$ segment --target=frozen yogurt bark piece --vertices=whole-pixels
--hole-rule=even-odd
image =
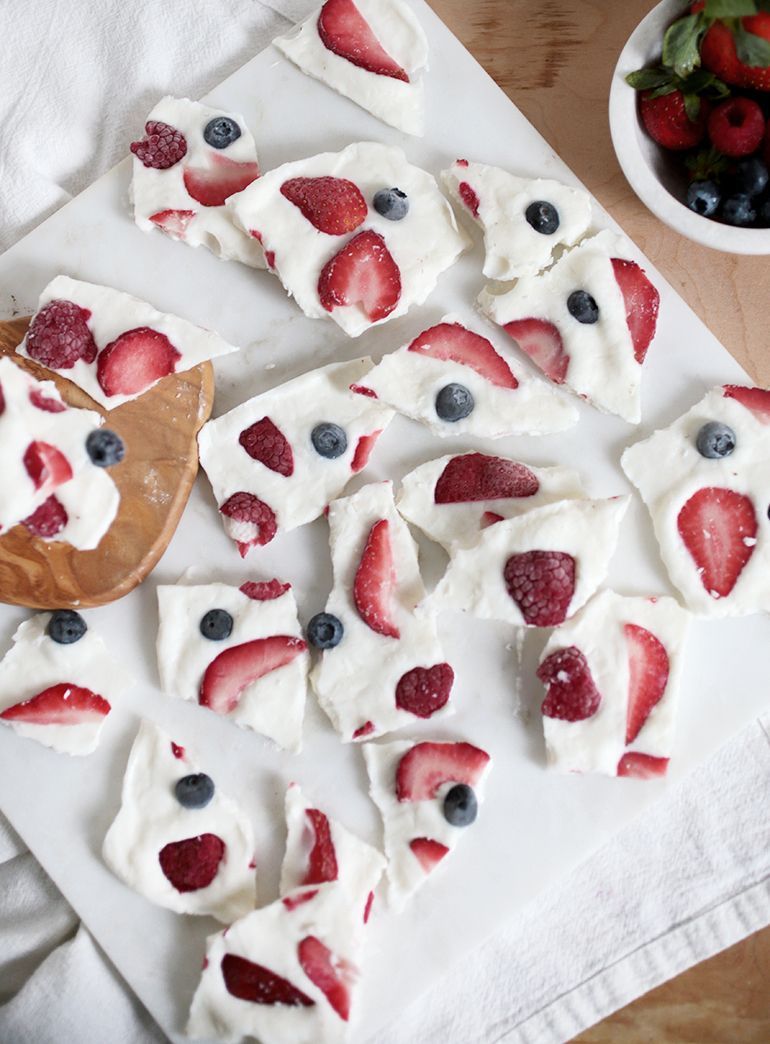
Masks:
[[[548,690],[542,708],[548,765],[560,771],[649,778],[665,775],[673,747],[673,737],[681,667],[681,655],[690,616],[672,597],[627,597],[605,590],[594,597],[577,615],[554,631],[543,652],[537,674]]]
[[[699,403],[672,424],[626,450],[621,461],[625,473],[639,491],[650,513],[663,559],[672,581],[693,613],[713,617],[740,616],[770,610],[770,536],[767,531],[768,491],[770,480],[770,390],[728,385],[712,389]]]
[[[408,528],[395,509],[391,482],[369,484],[350,497],[333,502],[328,513],[334,583],[324,614],[310,621],[308,639],[324,651],[310,676],[318,700],[345,742],[370,739],[428,718],[437,718],[449,712],[448,703],[454,678],[452,667],[445,661],[433,615],[414,611],[425,595],[420,575],[416,546]]]
[[[498,522],[557,501],[586,497],[578,472],[561,466],[537,468],[511,458],[475,452],[454,455],[450,454],[419,466],[404,477],[397,501],[397,509],[407,520],[417,526],[429,537],[450,551],[457,547],[470,546],[476,542],[482,530]]]
[[[133,169],[131,192],[136,225],[146,233],[158,228],[171,237],[195,247],[203,246],[222,259],[233,259],[257,268],[265,268],[264,254],[259,243],[236,226],[224,205],[229,196],[243,190],[259,176],[256,145],[243,117],[187,99],[167,96],[158,102],[148,116],[143,139],[132,143]]]
[[[234,801],[220,793],[215,781],[203,773],[189,749],[176,743],[150,721],[142,721],[130,753],[123,785],[121,807],[104,840],[103,856],[108,866],[124,883],[154,903],[182,914],[210,915],[227,924],[253,910],[256,900],[256,875],[252,824]]]
[[[376,143],[354,143],[338,153],[327,153],[289,163],[269,172],[227,202],[238,223],[249,234],[262,242],[268,263],[305,314],[312,318],[330,317],[353,338],[371,327],[406,313],[412,306],[421,304],[434,288],[440,274],[455,262],[469,243],[465,233],[459,229],[451,207],[432,175],[408,163],[401,149]]]
[[[475,544],[453,550],[446,573],[426,603],[432,611],[455,610],[466,611],[477,617],[502,620],[518,626],[552,627],[560,624],[574,614],[591,597],[605,577],[618,540],[619,528],[630,498],[626,496],[600,500],[573,500],[557,502],[528,512],[518,517],[498,522],[483,531]]]
[[[280,746],[297,753],[301,747],[309,659],[297,616],[297,607],[289,584],[277,580],[244,583],[239,589],[222,583],[162,585],[157,588],[160,618],[157,645],[158,666],[164,694],[197,703],[267,737]]]
[[[405,415],[426,425],[433,433],[442,437],[468,435],[491,438],[527,434],[535,435],[561,431],[577,423],[578,413],[569,401],[542,381],[513,371],[507,358],[485,337],[467,327],[456,317],[450,315],[383,359],[364,379],[362,386]]]
[[[406,133],[421,136],[424,131],[424,95],[422,78],[428,64],[428,43],[421,26],[408,4],[400,0],[329,0],[286,35],[275,40],[276,47],[305,73],[321,81],[358,104],[384,122]]]
[[[399,741],[385,744],[366,744],[364,754],[370,779],[370,793],[383,818],[385,851],[388,861],[389,905],[398,910],[423,885],[427,877],[459,841],[466,829],[475,821],[491,761],[487,753],[468,742]]]
[[[86,755],[95,751],[113,699],[120,696],[133,682],[123,666],[110,655],[101,638],[88,627],[82,616],[70,609],[38,614],[23,622],[13,636],[13,646],[0,663],[0,721],[21,736],[32,739],[56,751],[73,755]]]
[[[534,275],[551,264],[556,249],[573,246],[587,231],[593,217],[589,193],[550,179],[532,179],[516,176],[500,168],[460,159],[441,174],[442,180],[451,196],[475,221],[483,231],[485,252],[483,274],[493,280],[510,281],[523,276]]]
[[[642,365],[656,329],[660,295],[638,264],[629,255],[629,246],[623,238],[606,229],[568,252],[544,273],[519,279],[511,289],[500,293],[488,286],[478,298],[482,311],[510,334],[522,350],[557,384],[565,384],[602,411],[617,415],[634,424],[641,418],[640,391]]]
[[[350,390],[371,368],[370,358],[319,368],[253,398],[204,426],[199,435],[200,461],[211,482],[226,532],[236,542],[242,557],[254,546],[266,545],[280,532],[291,530],[320,516],[330,501],[340,494],[351,478],[365,467],[377,439],[394,415],[390,407]]]
[[[103,467],[95,465],[92,455],[97,456],[98,443],[107,433],[97,434],[104,419],[94,411],[72,408],[65,404],[53,382],[37,381],[8,357],[0,359],[0,467],[3,477],[3,491],[0,497],[0,534],[21,522],[36,536],[48,540],[65,540],[80,549],[94,549],[115,518],[120,500],[118,489]]]
[[[17,351],[74,382],[104,408],[111,409],[139,396],[169,374],[185,371],[203,362],[238,350],[214,333],[173,315],[162,313],[149,304],[121,291],[57,275],[43,291],[27,334]]]

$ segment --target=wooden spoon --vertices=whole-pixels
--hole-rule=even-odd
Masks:
[[[97,606],[116,600],[131,591],[150,573],[168,545],[187,502],[198,468],[197,433],[211,414],[214,392],[213,368],[209,362],[163,379],[145,394],[108,412],[76,385],[45,368],[13,352],[26,333],[29,317],[0,323],[0,355],[9,356],[37,379],[53,380],[67,404],[96,411],[105,417],[105,426],[119,434],[126,446],[125,460],[109,470],[122,495],[117,516],[96,549],[82,552],[65,542],[48,542],[34,536],[21,524],[0,537],[0,601],[38,609]]]

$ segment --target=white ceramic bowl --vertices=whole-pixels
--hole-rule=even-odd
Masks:
[[[758,255],[770,254],[770,229],[742,228],[730,226],[701,216],[690,210],[682,201],[686,191],[687,179],[679,157],[674,153],[667,153],[648,137],[639,120],[636,93],[624,80],[629,72],[659,62],[664,29],[689,6],[686,0],[662,0],[639,24],[626,43],[616,66],[610,92],[610,125],[613,144],[621,167],[629,183],[644,204],[662,221],[676,231],[694,241],[715,249],[735,254]]]

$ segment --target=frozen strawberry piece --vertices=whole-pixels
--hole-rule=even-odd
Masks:
[[[142,393],[162,378],[174,372],[177,364],[182,357],[166,336],[158,331],[145,327],[140,327],[123,333],[100,352],[97,362],[97,379],[105,395],[111,397],[117,395],[135,396]]]
[[[185,755],[185,748],[182,746],[172,741],[171,744],[171,749],[173,754],[175,758],[179,759],[183,759]]]
[[[324,45],[328,50],[361,68],[375,74],[409,82],[409,75],[384,49],[367,22],[352,0],[326,0],[318,17],[318,33]]]
[[[64,412],[67,408],[66,404],[57,399],[48,397],[41,392],[37,387],[30,391],[29,399],[33,406],[45,412],[56,413]],[[0,409],[1,414],[3,409]]]
[[[536,675],[548,687],[548,694],[542,705],[542,712],[544,716],[571,722],[581,721],[591,717],[598,711],[601,703],[601,694],[596,687],[584,655],[575,645],[552,653],[541,663]]]
[[[722,389],[725,397],[738,401],[750,411],[761,424],[770,425],[770,390],[754,387],[744,387],[733,385],[727,385]]]
[[[317,809],[306,809],[305,815],[314,838],[313,845],[309,855],[307,872],[302,882],[302,886],[337,880],[338,874],[337,860],[328,818]]]
[[[234,954],[226,954],[221,960],[221,970],[226,989],[232,995],[242,1000],[261,1005],[276,1005],[312,1007],[315,1002],[286,979],[265,967]]]
[[[312,889],[305,892],[293,894],[285,897],[281,900],[286,909],[292,911],[304,904],[311,901],[318,893],[318,889]]]
[[[442,322],[420,334],[409,346],[408,350],[441,360],[449,360],[468,366],[481,376],[496,386],[513,390],[519,387],[519,382],[502,356],[497,353],[489,340],[457,323]]]
[[[533,318],[510,321],[504,324],[504,329],[516,341],[523,352],[556,384],[563,384],[566,379],[570,361],[569,355],[565,350],[562,338],[557,327],[549,321]]]
[[[419,861],[421,867],[426,874],[430,873],[443,858],[448,854],[449,850],[448,846],[434,840],[426,838],[415,838],[408,844],[411,850]]]
[[[73,477],[73,471],[69,462],[62,452],[48,442],[34,441],[28,446],[23,455],[23,462],[26,470],[34,485],[36,490],[52,491]]]
[[[370,229],[359,233],[328,261],[321,272],[318,283],[318,293],[322,305],[329,313],[338,307],[360,306],[369,322],[375,323],[387,318],[397,305],[401,295],[401,274],[382,236]]]
[[[231,495],[219,508],[221,514],[236,524],[232,529],[231,535],[237,542],[242,558],[253,545],[263,546],[268,543],[276,536],[277,524],[275,513],[266,503],[249,492],[240,491]],[[243,528],[248,529],[248,539],[242,539]],[[225,528],[229,529],[226,521]]]
[[[298,177],[287,180],[281,187],[281,194],[296,206],[314,227],[325,234],[339,236],[352,232],[364,222],[368,213],[368,206],[359,188],[349,179],[324,176],[320,177]]]
[[[282,582],[276,578],[269,581],[256,582],[250,581],[246,582],[240,586],[239,590],[252,600],[259,601],[269,601],[279,598],[292,588],[290,582]]]
[[[415,667],[401,677],[396,688],[396,705],[420,718],[429,718],[448,703],[454,679],[454,671],[448,663],[440,663],[429,668]]]
[[[242,191],[258,178],[260,174],[258,164],[254,162],[239,162],[217,154],[210,157],[211,166],[206,168],[186,167],[183,174],[184,185],[191,198],[205,207],[222,207],[229,197]]]
[[[328,947],[315,936],[307,936],[298,945],[298,958],[305,974],[324,994],[333,1009],[343,1021],[348,1021],[351,1001],[350,991],[357,975],[357,969],[350,961],[336,958]]]
[[[482,514],[481,523],[481,528],[484,529],[503,521],[504,521],[504,517],[494,512],[486,511]]]
[[[240,645],[232,646],[221,653],[209,664],[201,683],[199,702],[217,713],[226,715],[231,713],[237,708],[244,690],[267,674],[284,666],[307,649],[306,642],[294,636],[277,635],[267,638],[257,639]]]
[[[463,202],[474,218],[478,219],[479,215],[480,200],[474,189],[466,182],[460,182],[458,186],[458,192]]]
[[[564,621],[568,614],[575,590],[576,563],[572,555],[555,551],[535,550],[510,556],[505,565],[504,578],[508,592],[519,608],[526,623],[532,626],[546,627],[555,626]]]
[[[664,646],[652,632],[635,624],[625,624],[624,631],[628,643],[629,661],[629,689],[627,722],[625,742],[630,745],[636,739],[653,709],[664,696],[668,683],[670,666],[668,655]]]
[[[173,237],[183,239],[190,223],[195,216],[195,212],[191,210],[179,209],[165,209],[148,216],[150,221],[165,232]]]
[[[183,135],[175,128],[163,122],[152,120],[145,123],[145,137],[139,141],[131,143],[130,150],[141,162],[145,167],[161,170],[167,169],[182,160],[187,151],[187,143]]]
[[[669,759],[656,757],[638,752],[632,752],[623,755],[617,766],[617,776],[622,777],[629,777],[641,779],[651,779],[665,776],[669,765]]]
[[[751,498],[732,490],[708,486],[694,494],[680,510],[677,521],[679,533],[698,571],[703,586],[712,598],[720,598],[729,596],[755,550],[758,522]]]
[[[360,436],[356,448],[351,465],[351,472],[357,473],[365,468],[382,430],[378,430],[368,434]]]
[[[46,366],[57,369],[71,369],[79,359],[89,364],[96,358],[97,348],[88,324],[92,312],[69,301],[54,299],[39,310],[34,316],[26,338],[26,348],[30,358]]]
[[[269,417],[264,417],[242,431],[239,437],[239,443],[253,460],[258,461],[271,470],[286,477],[290,477],[294,471],[294,461],[292,449],[285,436]]]
[[[100,720],[108,715],[111,709],[109,702],[89,689],[68,683],[59,683],[48,688],[34,696],[4,710],[0,715],[4,720],[30,723],[37,725],[53,725],[66,726],[79,725]]]
[[[356,607],[361,618],[371,630],[386,637],[398,639],[401,633],[391,617],[393,592],[396,582],[396,576],[389,533],[389,523],[387,519],[379,519],[371,528],[354,580],[353,594]]]
[[[512,460],[478,453],[471,453],[452,458],[449,462],[436,483],[434,491],[435,504],[443,504],[532,497],[538,492],[540,485],[536,475],[525,465]]]
[[[208,887],[216,877],[221,862],[226,856],[226,845],[217,835],[206,833],[199,836],[169,843],[162,848],[158,857],[163,873],[177,891],[182,893],[195,891]]]
[[[375,727],[373,721],[366,721],[363,725],[359,726],[353,733],[351,737],[355,740],[364,738],[370,735],[375,731]]]
[[[476,784],[489,764],[489,755],[479,748],[465,742],[450,743],[420,742],[411,747],[398,762],[396,773],[396,794],[398,801],[421,801],[433,798],[445,783],[462,783],[472,786]]]
[[[627,323],[632,337],[635,359],[640,365],[644,362],[648,349],[656,331],[660,294],[636,262],[620,258],[612,258],[612,264],[614,273],[624,299]]]
[[[359,384],[350,384],[350,390],[355,393],[371,398],[376,399],[378,398],[377,393],[371,389]]]
[[[51,539],[61,532],[68,523],[68,516],[67,511],[55,495],[51,495],[30,515],[21,522],[33,535],[46,539]]]

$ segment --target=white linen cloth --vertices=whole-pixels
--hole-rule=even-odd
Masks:
[[[770,716],[746,729],[703,766],[548,894],[539,898],[369,1044],[488,1044],[519,1041],[535,1044],[565,1040],[676,973],[770,923]],[[6,248],[120,159],[154,101],[166,91],[199,97],[316,5],[313,0],[49,0],[0,0],[0,38],[6,44],[0,66],[0,249]],[[151,1044],[165,1039],[21,841],[0,816],[0,1040],[5,1044]]]

